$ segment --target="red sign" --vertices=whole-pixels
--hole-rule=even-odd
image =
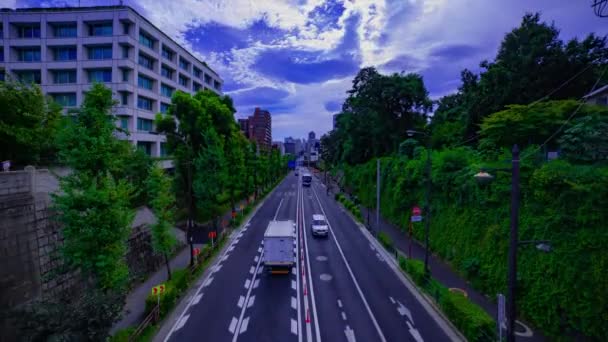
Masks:
[[[164,292],[165,290],[165,285],[163,284],[156,286],[152,288],[152,291],[153,295],[158,295]]]
[[[196,256],[200,254],[200,248],[194,248],[193,251],[193,255]]]
[[[412,216],[420,216],[422,212],[421,211],[420,207],[416,206],[415,205],[412,209]]]
[[[218,233],[214,231],[210,231],[208,234],[208,238],[213,239],[211,238],[216,238],[217,234]]]

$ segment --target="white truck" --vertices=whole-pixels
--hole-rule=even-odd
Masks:
[[[271,221],[268,226],[264,235],[263,246],[264,253],[263,256],[263,262],[265,270],[272,274],[287,274],[291,272],[291,268],[295,265],[296,257],[294,252],[295,248],[295,224],[291,219],[284,221]]]

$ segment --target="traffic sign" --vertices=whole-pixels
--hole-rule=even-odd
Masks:
[[[210,231],[208,234],[208,237],[211,239],[216,238],[217,234],[218,233],[214,231]]]
[[[418,216],[420,215],[416,216],[411,216],[411,222],[421,222],[422,220],[422,216]]]
[[[163,283],[152,288],[152,294],[154,295],[158,295],[162,294],[165,290],[165,286]]]
[[[200,248],[194,248],[193,250],[193,254],[194,256],[198,256],[199,255],[201,251],[200,252]]]
[[[415,206],[413,207],[412,208],[412,216],[421,216],[422,212],[420,208],[421,207]]]

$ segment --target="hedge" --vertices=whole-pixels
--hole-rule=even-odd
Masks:
[[[378,239],[383,246],[387,249],[392,252],[393,248],[393,243],[391,238],[384,232],[380,232],[378,235]]]

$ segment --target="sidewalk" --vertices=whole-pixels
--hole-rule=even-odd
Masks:
[[[153,273],[143,282],[135,287],[127,296],[125,305],[123,309],[123,317],[119,321],[115,323],[110,332],[112,334],[121,329],[129,327],[135,327],[144,319],[145,305],[145,300],[150,293],[152,287],[167,281],[167,272],[164,263],[157,271]],[[189,265],[190,259],[190,250],[189,246],[186,242],[186,238],[185,233],[176,228],[176,238],[185,245],[170,262],[170,266],[172,271],[185,268]],[[230,222],[231,216],[230,210],[221,218],[226,222]],[[244,200],[238,203],[237,208],[242,204],[245,205],[246,201]],[[194,244],[194,248],[198,247],[202,247],[202,244]],[[227,227],[220,228],[223,232]],[[210,227],[204,227],[207,232]]]

